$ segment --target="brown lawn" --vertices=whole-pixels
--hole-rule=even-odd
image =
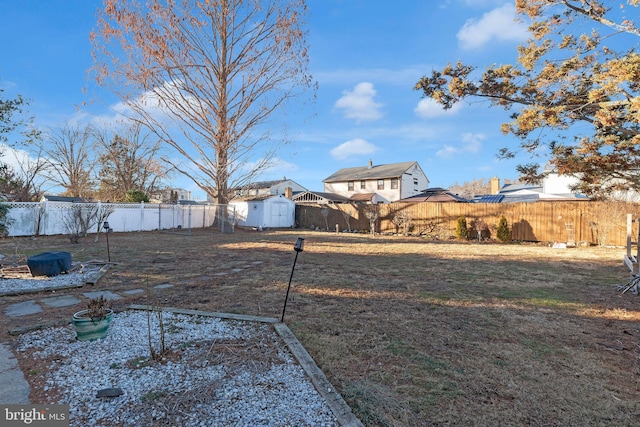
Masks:
[[[117,263],[91,290],[121,291],[166,283],[176,286],[153,293],[154,303],[165,306],[280,317],[294,256],[293,245],[298,236],[305,238],[305,250],[299,255],[284,319],[365,426],[496,425],[566,426],[589,425],[640,425],[640,297],[618,292],[615,285],[624,283],[629,275],[621,261],[624,249],[597,248],[552,249],[546,245],[438,242],[418,238],[378,237],[293,230],[220,234],[210,230],[194,230],[190,236],[157,232],[110,234],[111,259]],[[104,235],[97,244],[90,236],[74,246],[64,236],[36,238],[8,238],[0,241],[4,264],[25,263],[26,257],[45,251],[71,251],[74,261],[107,258]],[[68,322],[77,306],[16,318],[7,318],[2,310],[1,340],[15,340],[9,331],[33,325]],[[12,303],[45,297],[49,294],[0,297],[0,308]],[[130,303],[146,304],[145,293],[119,300],[114,308],[123,309]],[[80,295],[88,287],[55,293]]]

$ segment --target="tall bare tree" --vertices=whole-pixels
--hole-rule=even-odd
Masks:
[[[16,150],[11,152],[14,156],[16,166],[4,165],[0,169],[0,191],[12,201],[30,202],[39,200],[45,192],[49,183],[45,176],[49,165],[47,160],[43,155],[42,147],[37,146],[37,150],[30,153],[20,150]]]
[[[227,203],[230,198],[229,188],[242,187],[272,160],[279,143],[268,131],[274,127],[275,112],[314,84],[307,73],[308,63],[305,22],[306,0],[204,0],[162,1],[105,0],[96,29],[92,32],[93,50],[98,83],[111,86],[132,112],[132,116],[152,130],[181,155],[184,163],[165,159],[220,203]]]
[[[500,156],[511,157],[519,150],[537,154],[546,145],[551,155],[551,161],[558,173],[570,175],[574,174],[581,180],[576,190],[598,197],[604,197],[617,190],[640,189],[640,54],[637,49],[640,33],[637,23],[640,1],[564,0],[516,0],[516,9],[521,18],[530,20],[530,39],[518,48],[518,64],[495,64],[478,74],[475,66],[459,63],[449,65],[422,78],[414,87],[447,108],[468,97],[484,98],[495,106],[512,111],[511,120],[501,126],[503,131],[522,139],[519,148],[508,147],[500,151]],[[521,179],[527,182],[536,182],[545,176],[536,163],[520,165]]]
[[[98,158],[100,169],[98,173],[99,185],[97,194],[102,200],[117,201],[126,201],[128,191],[135,191],[149,194],[155,191],[167,175],[167,169],[159,159],[161,151],[161,141],[152,134],[144,131],[139,123],[133,123],[130,127],[119,128],[114,130],[104,129],[94,132],[95,140],[95,150],[99,153]]]
[[[92,149],[92,131],[89,126],[75,127],[67,124],[58,128],[52,128],[48,133],[44,147],[44,152],[50,164],[48,176],[50,180],[64,188],[64,195],[72,197],[80,197],[87,198],[93,196],[95,183],[93,177],[96,158]]]

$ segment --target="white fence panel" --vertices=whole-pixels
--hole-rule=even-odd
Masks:
[[[73,209],[114,209],[107,218],[110,228],[116,232],[151,231],[151,230],[201,228],[214,226],[221,227],[223,232],[233,232],[235,217],[233,207],[212,204],[200,205],[125,203],[81,203],[59,202],[6,202],[9,206],[8,217],[12,223],[8,226],[10,236],[23,236],[67,234],[68,230],[65,224],[66,216],[70,215]],[[87,231],[94,234],[98,229],[98,225],[95,221]]]

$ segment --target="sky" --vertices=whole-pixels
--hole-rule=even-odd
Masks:
[[[509,120],[509,113],[477,100],[459,104],[451,110],[444,111],[413,89],[421,77],[458,60],[475,65],[481,70],[492,64],[515,63],[518,45],[527,38],[526,25],[516,21],[513,0],[309,0],[308,33],[311,73],[318,84],[317,99],[300,114],[286,118],[291,143],[279,148],[275,165],[263,173],[257,180],[290,179],[312,191],[323,191],[323,180],[342,168],[364,166],[371,160],[375,164],[417,161],[429,179],[431,187],[448,187],[454,184],[497,176],[502,179],[517,179],[516,165],[531,159],[498,160],[496,156],[501,147],[518,145],[518,139],[501,134],[500,125]],[[102,3],[98,0],[0,0],[0,84],[5,100],[20,94],[31,101],[27,111],[34,116],[36,127],[46,128],[81,122],[92,116],[115,116],[114,109],[119,101],[107,89],[95,88],[87,73],[92,64],[89,34],[95,23],[95,11]],[[191,190],[193,199],[204,199],[204,193],[185,177],[173,176],[172,186]]]

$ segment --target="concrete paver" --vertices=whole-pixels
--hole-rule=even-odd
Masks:
[[[145,292],[144,289],[137,288],[137,289],[126,290],[122,292],[123,294],[128,295],[134,295],[139,294]]]
[[[103,295],[105,299],[110,300],[118,300],[122,298],[121,296],[113,292],[109,291],[92,291],[90,292],[84,292],[83,294],[85,297],[93,299],[98,298]]]
[[[26,301],[9,305],[4,310],[6,315],[11,317],[15,317],[33,314],[38,313],[43,311],[42,307],[34,300]]]
[[[62,296],[58,296],[43,299],[39,301],[49,307],[53,307],[56,308],[70,306],[75,305],[80,303],[81,301],[80,299],[72,295],[66,295]]]
[[[19,367],[17,360],[14,356],[8,344],[4,343],[0,343],[0,376],[2,387],[0,387],[0,404],[29,404],[29,399],[30,387]]]

